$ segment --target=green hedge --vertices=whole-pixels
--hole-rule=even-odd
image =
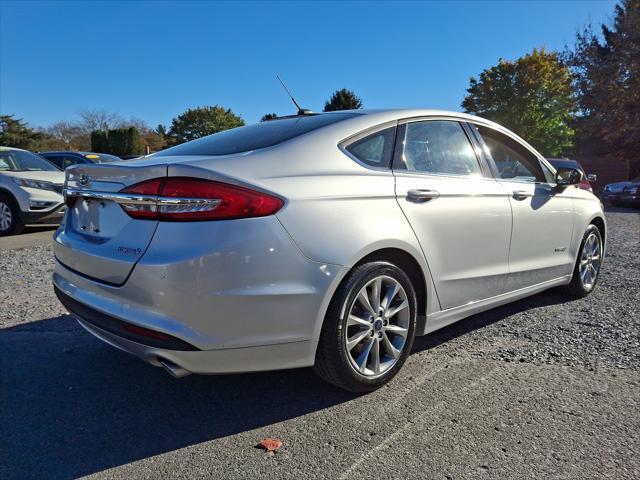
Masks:
[[[112,129],[108,131],[93,131],[91,135],[91,147],[92,151],[100,153],[107,153],[119,156],[126,155],[137,155],[143,153],[143,148],[138,130],[134,127]]]

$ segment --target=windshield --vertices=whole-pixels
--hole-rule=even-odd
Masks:
[[[6,150],[2,149],[0,152],[0,171],[58,171],[60,170],[51,163],[43,158],[30,152],[18,150]]]
[[[170,148],[156,154],[160,156],[179,155],[225,155],[245,152],[276,145],[285,141],[317,129],[359,115],[355,113],[337,113],[335,114],[322,114],[272,120],[224,131]]]

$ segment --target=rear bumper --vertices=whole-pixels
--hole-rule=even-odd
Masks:
[[[87,330],[108,343],[157,365],[160,357],[194,373],[223,373],[303,367],[313,365],[317,340],[330,296],[348,269],[340,266],[315,262],[303,256],[275,217],[265,217],[251,222],[229,224],[225,222],[161,223],[150,245],[123,285],[113,285],[91,279],[56,262],[53,281],[68,308]],[[164,348],[142,338],[133,338],[90,317],[88,311],[116,322],[124,322],[165,334],[194,347],[193,351]]]
[[[304,341],[273,345],[205,351],[185,351],[167,350],[139,343],[117,336],[81,319],[77,318],[81,326],[98,338],[114,347],[131,354],[154,366],[162,366],[161,361],[166,360],[190,373],[199,374],[223,374],[286,369],[313,366],[317,341]]]

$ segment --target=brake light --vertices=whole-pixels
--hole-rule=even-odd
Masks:
[[[280,198],[244,187],[216,181],[185,177],[168,177],[148,180],[128,187],[118,192],[128,196],[119,202],[124,211],[133,218],[172,221],[192,221],[232,219],[258,217],[272,215],[282,207],[284,203]]]

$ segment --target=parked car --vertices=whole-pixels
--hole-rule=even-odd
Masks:
[[[0,147],[0,236],[20,233],[26,224],[39,223],[58,223],[63,216],[64,204],[62,193],[64,178],[64,174],[48,161],[30,152],[16,148]]]
[[[569,167],[556,169],[522,139],[497,124],[469,115],[433,110],[392,110],[384,111],[348,111],[298,116],[237,128],[192,141],[122,165],[76,165],[66,170],[67,216],[54,236],[55,259],[54,286],[59,299],[88,331],[108,343],[169,371],[174,376],[255,371],[313,366],[322,378],[349,391],[366,392],[384,385],[396,374],[411,351],[414,335],[424,335],[473,314],[558,286],[564,286],[571,295],[586,296],[595,289],[604,253],[606,225],[600,201],[588,191],[568,187],[580,183],[582,173]]]
[[[637,184],[640,184],[640,175],[631,180],[627,181],[619,182],[608,184],[604,187],[601,193],[601,198],[603,202],[608,202],[615,206],[622,206],[621,197],[625,188],[626,187],[630,187]]]
[[[578,161],[565,158],[560,159],[556,158],[546,158],[556,169],[561,168],[570,168],[578,170],[582,173],[582,179],[578,185],[576,185],[577,187],[588,191],[593,193],[593,189],[591,183],[597,181],[597,176],[594,174],[587,174],[582,166]]]
[[[64,170],[70,166],[78,164],[84,164],[107,163],[122,160],[118,157],[113,155],[101,153],[87,152],[57,151],[47,151],[45,152],[38,152],[39,155],[45,158],[57,166],[59,169]]]
[[[634,184],[624,187],[624,188],[619,198],[619,202],[621,206],[636,208],[640,208],[640,182]]]

